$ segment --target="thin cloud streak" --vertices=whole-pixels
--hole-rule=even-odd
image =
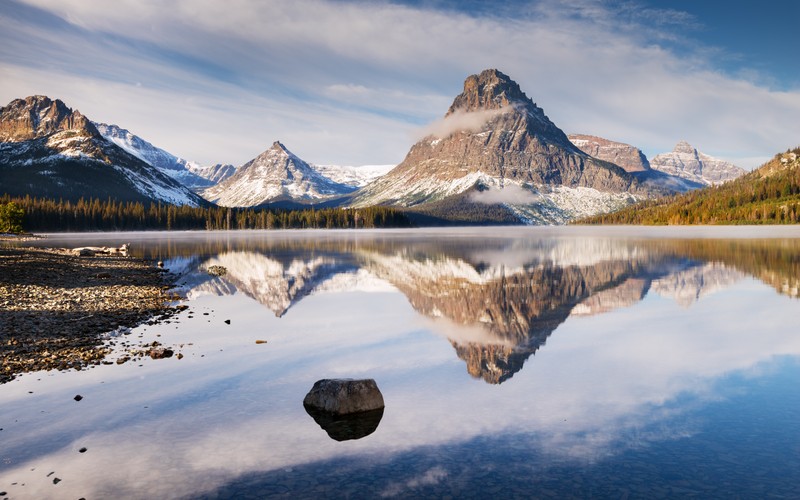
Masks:
[[[473,14],[383,3],[237,0],[223,5],[213,1],[107,2],[96,0],[26,0],[27,6],[11,1],[0,12],[0,42],[10,48],[0,54],[4,80],[0,87],[2,103],[36,92],[26,85],[48,73],[47,94],[64,99],[93,118],[114,122],[175,153],[206,163],[219,162],[244,163],[278,138],[304,158],[317,163],[398,163],[410,146],[416,129],[443,116],[466,76],[493,66],[512,76],[565,132],[590,133],[637,145],[649,156],[669,150],[683,138],[707,153],[729,159],[757,158],[742,166],[751,167],[799,141],[788,126],[800,112],[800,91],[775,92],[754,82],[720,73],[713,65],[713,48],[698,46],[681,56],[668,47],[686,30],[695,30],[701,21],[678,11],[653,11],[628,3],[616,8],[604,2],[578,0],[565,4],[548,0],[522,5],[513,19],[504,14]],[[146,105],[160,120],[149,124],[133,101],[142,87],[151,89]],[[47,13],[63,22],[38,23],[30,12],[17,28],[11,20],[24,9]],[[184,120],[187,99],[193,102],[193,115]],[[105,104],[100,117],[88,112],[101,102]],[[91,95],[78,90],[83,84],[92,89]],[[169,117],[185,126],[169,127]],[[17,77],[5,79],[9,66]]]

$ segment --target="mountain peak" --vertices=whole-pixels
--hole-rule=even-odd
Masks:
[[[744,174],[745,170],[729,162],[712,157],[699,151],[685,141],[679,141],[672,152],[657,155],[649,161],[652,168],[674,176],[680,177],[704,185],[716,185],[731,180]]]
[[[73,111],[60,99],[53,100],[43,95],[35,95],[20,99],[15,99],[6,106],[0,109],[0,141],[7,142],[20,142],[47,136],[56,132],[68,130],[80,131],[84,135],[99,137],[99,133],[92,123],[77,110]]]
[[[673,152],[680,153],[697,154],[697,149],[690,145],[687,141],[681,140],[676,145],[673,150]]]
[[[310,203],[351,192],[354,188],[339,184],[319,174],[307,163],[292,153],[279,141],[274,141],[271,147],[240,167],[229,177],[218,184],[203,191],[204,197],[222,206],[251,207],[276,202]]]
[[[464,90],[454,101],[447,113],[449,115],[457,111],[471,111],[493,109],[499,109],[516,103],[521,104],[529,103],[530,101],[518,84],[505,74],[496,69],[486,69],[479,74],[468,76],[464,83]]]

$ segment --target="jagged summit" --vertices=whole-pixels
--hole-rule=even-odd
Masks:
[[[695,148],[685,140],[681,140],[674,146],[673,152],[678,153],[684,153],[692,155],[696,157],[698,156],[698,152],[696,148]]]
[[[531,101],[517,84],[506,75],[495,69],[487,69],[476,75],[471,75],[465,80],[463,93],[455,98],[448,111],[446,116],[458,111],[472,111],[490,109],[499,109],[513,104],[524,105]]]
[[[46,96],[40,95],[35,95],[20,99],[16,99],[10,102],[7,106],[0,109],[0,141],[7,142],[22,142],[47,136],[57,132],[69,130],[76,131],[88,136],[99,136],[98,131],[91,122],[78,111],[74,111],[59,99],[53,100]]]
[[[424,138],[412,146],[404,161],[390,172],[367,186],[354,197],[354,205],[384,204],[406,206],[423,205],[477,190],[494,190],[499,194],[491,196],[490,204],[501,205],[513,211],[520,220],[543,223],[562,223],[584,212],[591,205],[590,211],[605,211],[622,206],[634,200],[629,193],[645,194],[637,180],[618,166],[591,157],[572,144],[568,138],[522,90],[518,84],[498,70],[490,69],[466,78],[462,93],[457,96],[442,120],[432,125]],[[499,193],[510,186],[514,186],[506,194]]]
[[[53,100],[46,96],[38,95],[12,101],[0,110],[0,186],[10,195],[26,195],[73,200],[81,198],[110,198],[120,201],[162,201],[178,204],[200,205],[205,203],[201,198],[157,169],[104,138],[93,123],[78,111],[74,111],[59,99]]]
[[[316,171],[307,163],[288,150],[280,141],[274,141],[271,147],[252,160],[238,168],[234,174],[220,183],[205,190],[202,195],[207,199],[223,206],[249,207],[262,205],[274,202],[287,202],[309,203],[352,192],[355,188],[337,183],[325,177]]]
[[[465,113],[476,113],[494,111],[498,113],[486,113],[487,121],[485,129],[498,128],[505,131],[528,132],[548,142],[555,143],[567,149],[575,149],[567,137],[521,89],[519,84],[503,73],[495,69],[487,69],[476,75],[471,75],[465,80],[463,92],[455,98],[445,116],[445,120],[454,115]]]
[[[651,168],[704,185],[715,185],[723,183],[745,174],[745,170],[729,162],[715,158],[698,151],[695,147],[683,140],[677,143],[672,152],[657,155],[650,160]]]

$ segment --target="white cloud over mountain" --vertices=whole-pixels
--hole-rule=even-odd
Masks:
[[[0,102],[40,92],[59,98],[88,115],[119,124],[177,154],[207,163],[224,162],[242,163],[277,138],[289,145],[302,157],[318,163],[398,163],[421,126],[441,118],[466,76],[494,66],[514,78],[563,130],[598,134],[636,145],[650,155],[669,150],[678,139],[686,139],[712,155],[751,167],[778,151],[798,144],[790,125],[800,113],[800,90],[777,91],[756,82],[723,73],[715,63],[716,49],[680,42],[682,30],[699,22],[680,11],[656,11],[628,3],[619,6],[590,0],[525,2],[493,11],[467,12],[380,2],[284,1],[279,0],[111,2],[96,0],[11,0],[0,6],[0,42],[6,48],[0,55]]]

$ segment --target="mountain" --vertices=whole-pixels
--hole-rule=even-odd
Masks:
[[[521,221],[540,223],[562,223],[578,216],[617,209],[653,193],[625,170],[611,163],[593,158],[574,146],[565,134],[523,93],[518,84],[499,71],[491,68],[466,79],[462,93],[456,97],[443,119],[428,130],[428,134],[413,146],[401,164],[357,193],[351,202],[356,206],[381,204],[420,208],[435,202],[455,198],[456,204],[473,202],[506,207]]]
[[[675,147],[672,152],[660,154],[651,159],[650,163],[652,168],[668,174],[679,177],[704,185],[717,185],[739,177],[745,174],[745,170],[729,162],[711,157],[698,151],[685,141],[681,141]]]
[[[631,145],[610,140],[595,136],[579,134],[573,134],[568,136],[571,142],[584,152],[596,158],[616,164],[631,174],[643,185],[655,190],[670,193],[679,193],[701,188],[706,184],[658,170],[652,169],[650,163],[641,150]]]
[[[235,173],[220,183],[201,192],[205,198],[221,206],[240,207],[251,207],[277,203],[306,204],[324,202],[352,192],[355,188],[332,181],[316,171],[310,165],[293,154],[277,140],[270,148],[237,169]]]
[[[665,199],[648,201],[613,213],[595,216],[579,221],[589,224],[771,224],[800,222],[800,147],[785,153],[778,154],[771,160],[757,169],[733,180],[717,185]]]
[[[30,196],[72,200],[83,198],[111,198],[118,201],[165,202],[173,204],[199,206],[207,203],[203,199],[163,173],[105,139],[91,121],[76,110],[71,109],[58,99],[52,100],[45,96],[32,96],[24,99],[16,99],[0,110],[0,192],[15,196]]]
[[[642,172],[650,170],[650,164],[648,160],[641,150],[628,144],[613,141],[596,136],[580,134],[570,134],[568,137],[571,142],[582,151],[593,157],[616,164],[628,172]]]
[[[94,123],[101,135],[129,153],[157,168],[163,173],[171,177],[182,184],[193,189],[207,188],[223,180],[233,174],[235,167],[231,165],[217,165],[205,167],[193,162],[187,161],[153,145],[147,141],[116,125],[111,125],[103,123]]]
[[[357,188],[362,187],[387,173],[395,167],[395,165],[375,165],[353,166],[325,165],[321,165],[311,164],[312,168],[324,176],[340,184],[351,186]]]

